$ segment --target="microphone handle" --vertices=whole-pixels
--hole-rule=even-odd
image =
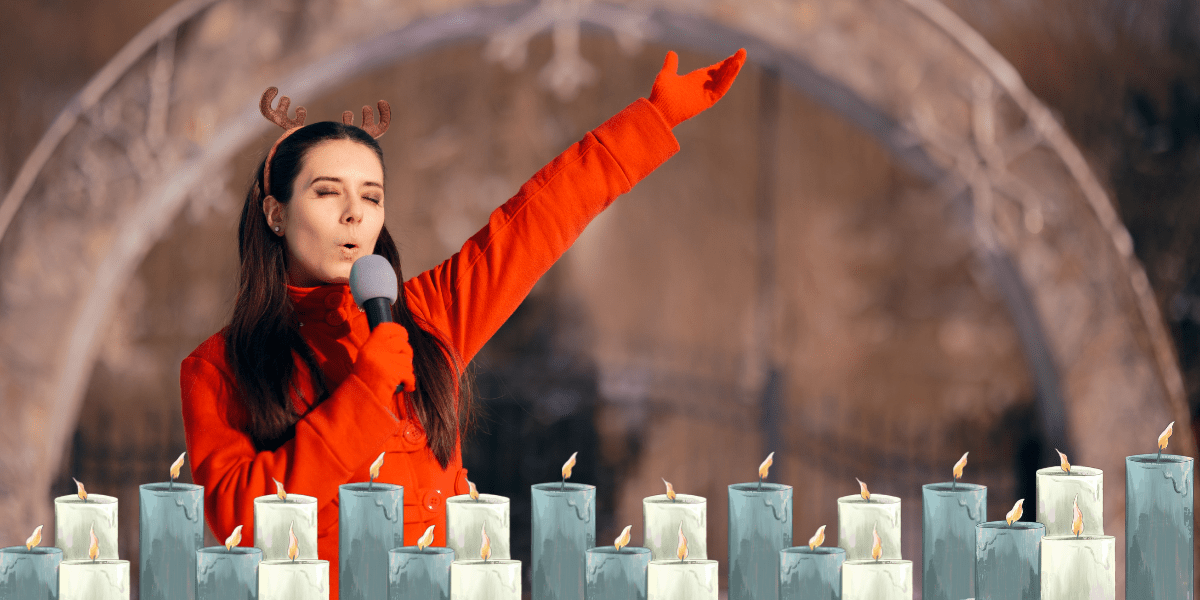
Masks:
[[[391,301],[386,297],[379,297],[366,300],[363,304],[363,309],[367,313],[369,328],[373,331],[380,323],[389,322],[393,322],[391,308]],[[396,393],[405,392],[405,385],[402,383],[396,387]]]

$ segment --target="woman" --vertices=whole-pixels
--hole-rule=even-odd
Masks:
[[[459,444],[471,398],[459,398],[462,369],[523,300],[538,278],[566,251],[591,219],[679,149],[670,128],[714,104],[728,90],[745,59],[744,49],[720,63],[679,76],[675,52],[669,52],[648,99],[639,99],[552,161],[491,215],[488,224],[442,264],[406,282],[401,275],[399,254],[384,224],[385,190],[381,149],[369,133],[351,125],[324,122],[302,127],[302,109],[288,122],[286,100],[273,112],[265,95],[263,113],[289,130],[265,158],[247,195],[239,226],[240,284],[232,321],[184,360],[181,367],[182,408],[194,481],[205,487],[205,513],[217,539],[225,539],[238,524],[253,532],[253,498],[275,493],[275,479],[288,491],[316,497],[318,508],[318,556],[330,562],[331,598],[337,598],[338,485],[366,481],[370,464],[381,452],[387,455],[378,481],[404,485],[405,544],[412,545],[428,526],[435,524],[435,545],[444,545],[444,499],[468,491]],[[393,321],[370,331],[366,315],[357,309],[347,285],[352,262],[367,253],[381,254],[391,262],[404,288],[393,308]]]

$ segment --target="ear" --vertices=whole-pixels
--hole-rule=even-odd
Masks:
[[[286,207],[272,196],[269,195],[264,198],[262,207],[268,228],[277,235],[283,236],[284,232],[285,209]]]

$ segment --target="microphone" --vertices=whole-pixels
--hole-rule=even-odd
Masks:
[[[349,278],[349,283],[353,297],[357,305],[367,314],[370,329],[374,330],[380,322],[393,322],[391,308],[398,296],[398,283],[394,269],[387,259],[379,255],[371,254],[357,259],[352,266]]]

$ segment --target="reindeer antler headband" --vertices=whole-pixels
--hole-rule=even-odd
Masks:
[[[263,94],[260,101],[260,110],[264,117],[284,129],[284,133],[272,146],[265,161],[263,177],[264,196],[269,196],[269,174],[272,160],[280,143],[291,134],[303,126],[307,113],[305,108],[297,106],[294,119],[288,117],[290,98],[282,96],[276,109],[272,109],[271,105],[279,90],[272,85]],[[391,115],[390,105],[385,100],[379,100],[377,106],[379,113],[379,123],[375,122],[370,106],[362,106],[363,123],[361,128],[373,137],[377,139],[385,133],[390,125]],[[343,111],[342,122],[346,125],[353,125],[354,115],[352,111]]]

